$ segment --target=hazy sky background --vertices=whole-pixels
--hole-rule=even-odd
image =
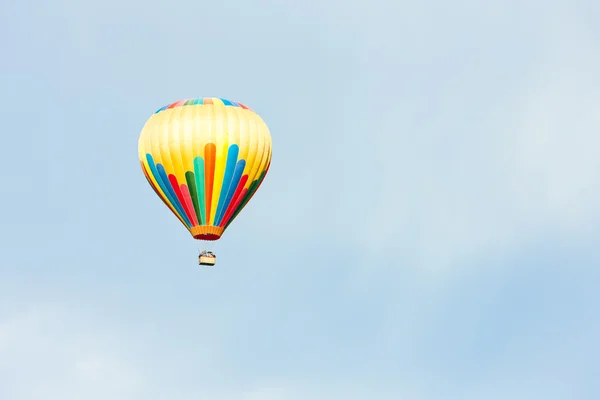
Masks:
[[[0,399],[5,400],[272,400],[596,400],[600,398],[600,78],[600,4],[596,1],[299,1],[25,1],[4,3],[0,14],[2,151],[0,179]],[[153,193],[139,167],[136,144],[142,126],[156,109],[179,98],[219,96],[249,105],[265,119],[273,136],[273,162],[263,186],[217,245],[218,265],[212,270],[197,267],[197,243]]]

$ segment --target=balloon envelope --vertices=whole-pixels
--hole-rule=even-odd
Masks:
[[[224,99],[203,97],[178,101],[158,109],[146,122],[139,137],[138,148],[141,166],[148,181],[156,193],[197,240],[218,240],[223,233],[249,201],[261,184],[270,166],[271,158],[271,136],[267,126],[260,116],[242,104]]]

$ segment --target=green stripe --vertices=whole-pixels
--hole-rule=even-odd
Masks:
[[[197,196],[197,192],[194,173],[188,170],[185,174],[186,179],[195,211],[196,215],[199,219],[198,223],[202,226],[203,222],[199,209]]]
[[[199,208],[202,221],[202,224],[205,225],[207,220],[206,216],[205,185],[205,177],[204,160],[199,156],[194,159],[194,169],[195,173],[197,194],[196,197],[199,202]]]

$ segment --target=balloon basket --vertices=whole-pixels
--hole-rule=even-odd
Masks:
[[[206,266],[214,266],[216,263],[216,257],[199,256],[199,265]]]

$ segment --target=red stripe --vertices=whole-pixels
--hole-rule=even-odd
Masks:
[[[170,174],[169,176],[169,180],[174,191],[187,216],[191,223],[193,219],[181,192],[177,179],[174,175]]]
[[[246,187],[245,190],[244,188],[235,202],[229,209],[227,213],[224,217],[221,222],[220,227],[224,227],[237,209],[246,194],[248,190]]]
[[[222,221],[230,214],[234,212],[236,203],[248,179],[248,175],[247,174],[242,176],[239,183],[226,211],[223,216]]]
[[[244,198],[248,190],[249,189],[244,189],[243,191],[235,203],[233,207],[230,207],[230,210],[232,210],[231,214],[224,217],[220,226],[223,227],[228,223],[232,215],[236,212],[239,205]],[[264,181],[264,179],[266,176],[269,170],[271,164],[270,160],[269,163],[266,168],[265,171],[263,178],[258,184],[254,192],[250,198],[249,197],[248,202],[251,200],[258,191],[258,190]]]
[[[237,104],[242,108],[247,110],[252,111],[250,108],[243,104],[238,102]]]
[[[265,179],[271,164],[270,161],[266,168],[262,179],[257,185],[253,193],[248,200],[247,205],[251,200],[251,199],[255,196]],[[222,227],[229,221],[230,217],[228,217],[224,224],[221,224]],[[240,203],[244,196],[240,196],[238,203],[239,201]],[[238,205],[237,203],[236,205],[233,209],[237,211]],[[247,190],[244,190],[244,195],[246,194]]]
[[[181,191],[186,202],[187,208],[190,211],[192,219],[191,221],[195,227],[199,225],[197,216],[194,208],[192,202],[191,196],[188,188],[187,185],[182,184],[180,187]]]

